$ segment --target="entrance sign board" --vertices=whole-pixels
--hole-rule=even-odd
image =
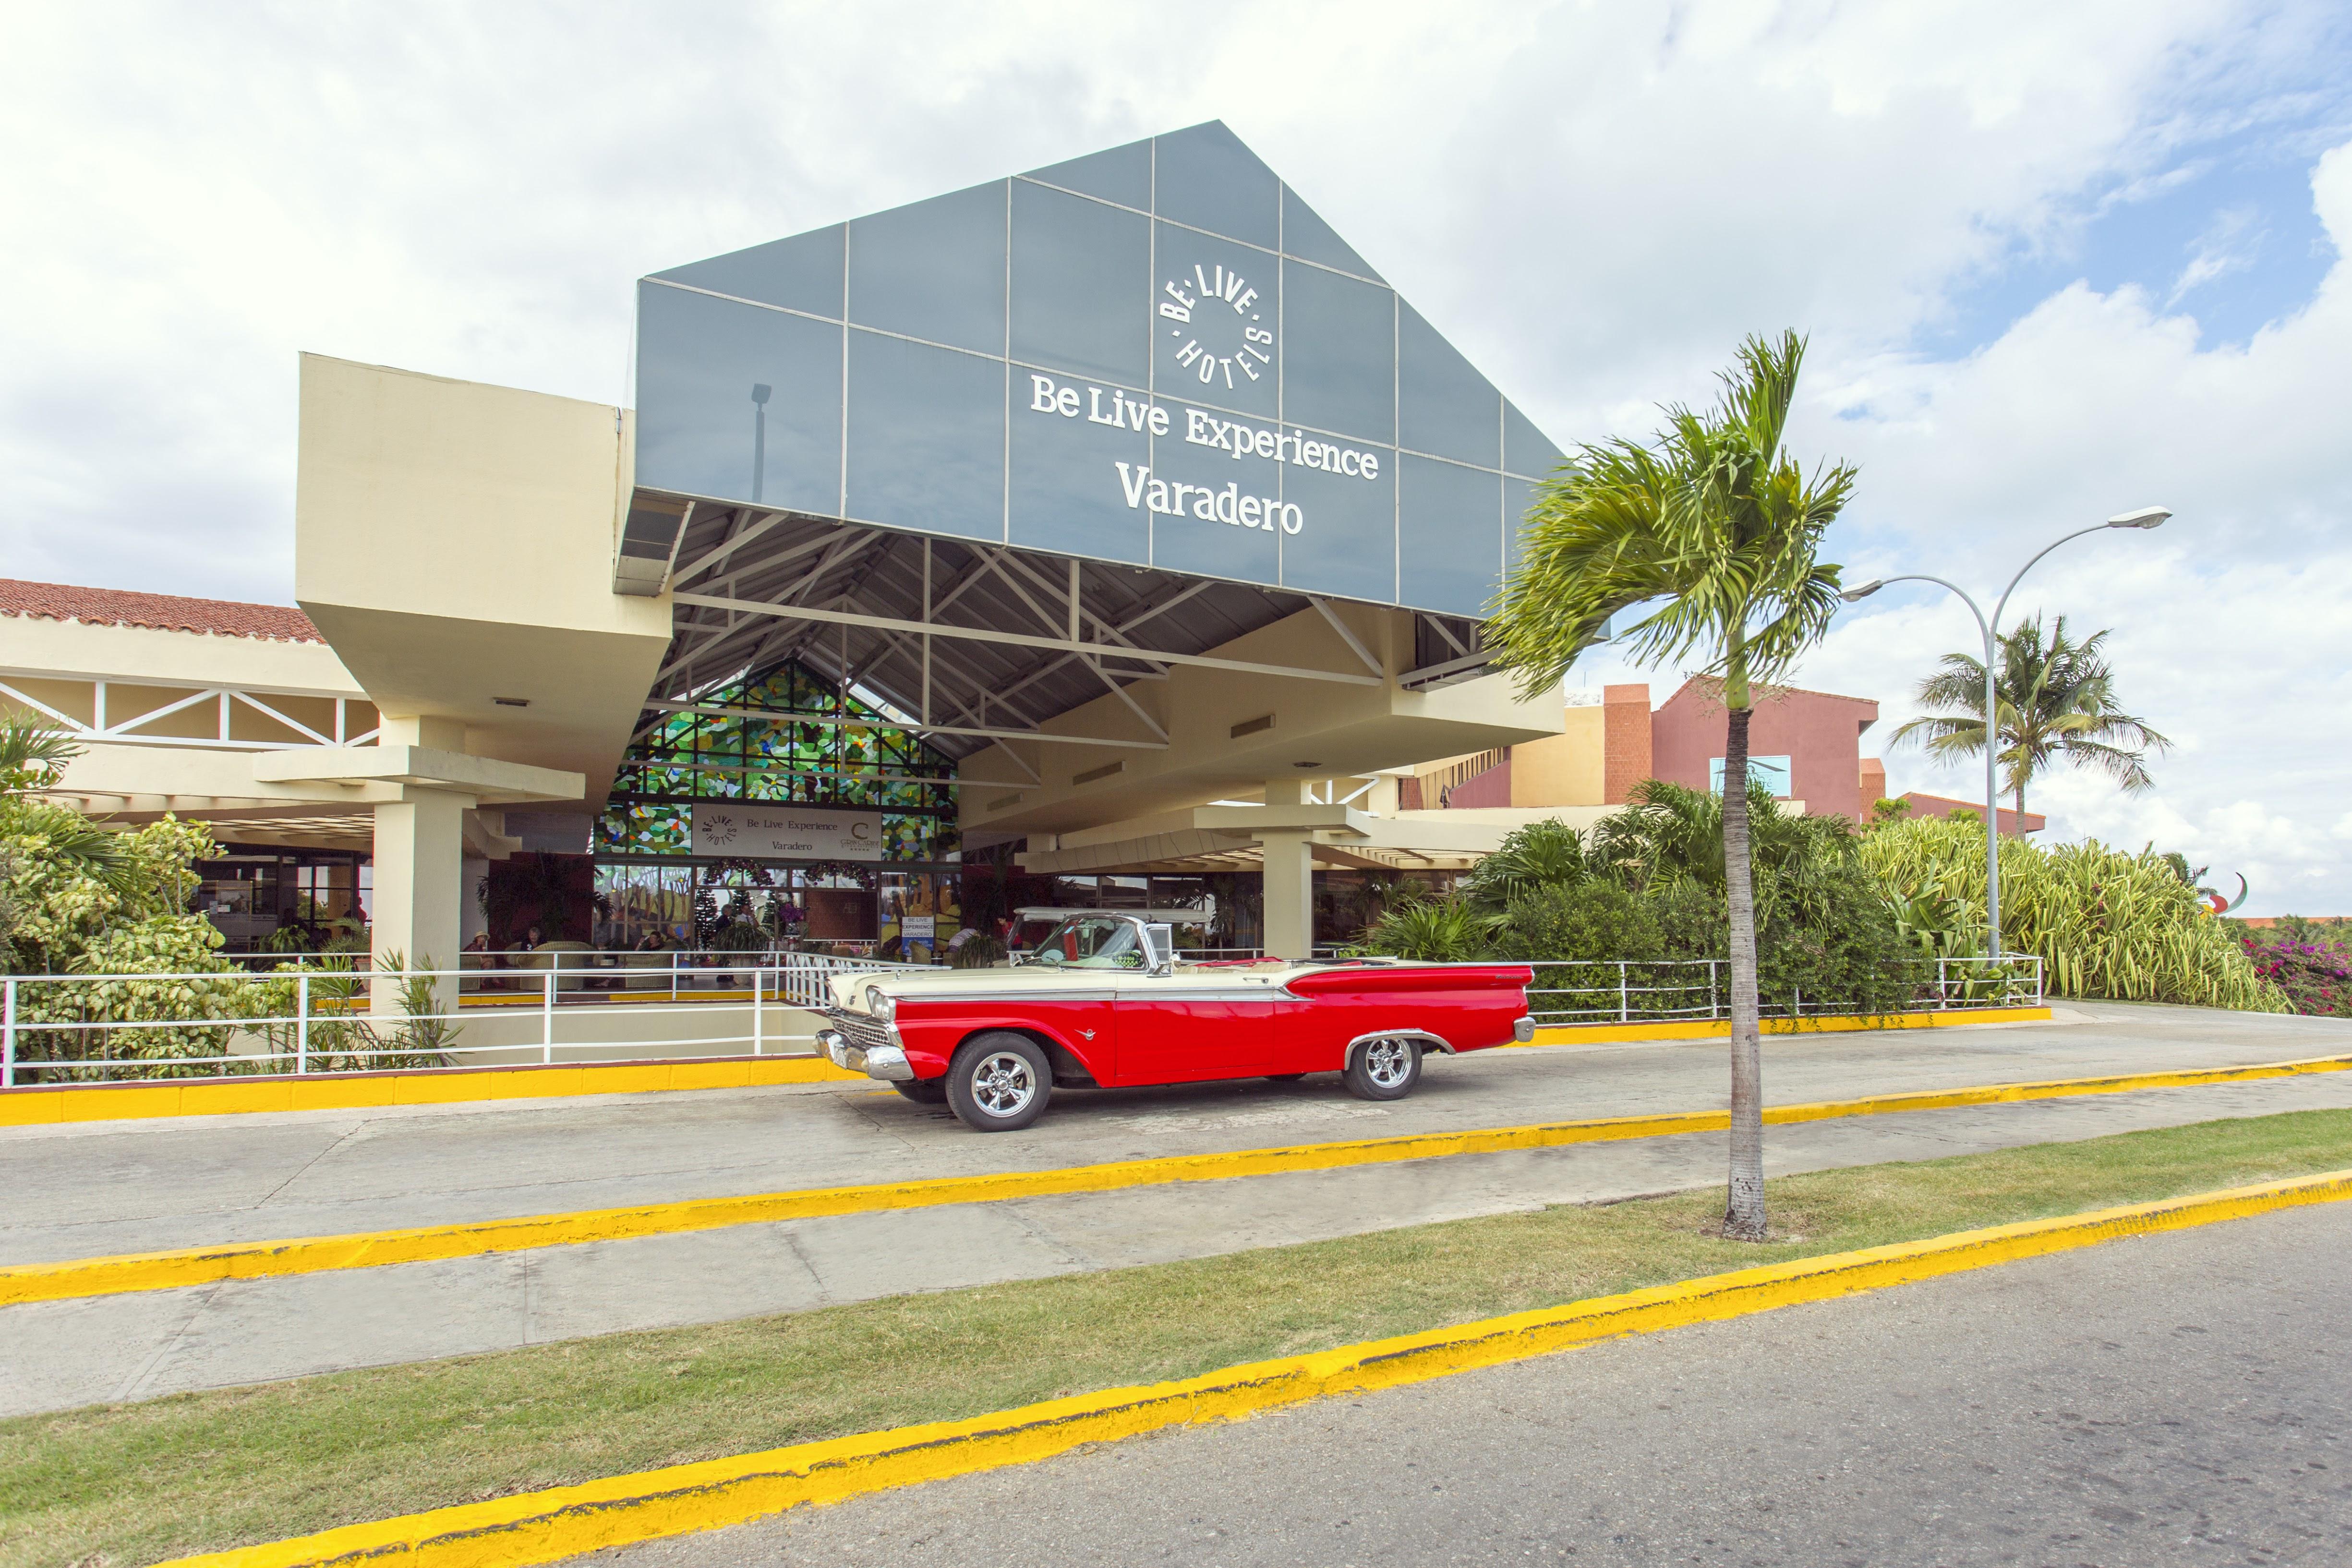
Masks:
[[[882,813],[803,806],[749,805],[732,802],[696,803],[691,809],[690,854],[725,858],[879,862],[885,858]]]
[[[635,480],[647,489],[1456,615],[1476,615],[1493,592],[1535,489],[1560,462],[1559,451],[1221,122],[1213,122],[654,275],[639,285]]]

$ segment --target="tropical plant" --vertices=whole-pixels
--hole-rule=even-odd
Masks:
[[[2171,742],[2144,720],[2124,712],[2115,695],[2113,671],[2103,648],[2109,631],[2101,630],[2076,645],[2062,615],[2052,625],[2045,641],[2041,616],[2031,617],[2000,637],[1995,695],[2002,786],[2022,818],[2030,783],[2060,763],[2105,773],[2127,794],[2152,787],[2146,754],[2168,749]],[[1937,761],[1983,755],[1985,745],[1985,669],[1980,658],[1963,653],[1944,655],[1939,671],[1920,682],[1916,694],[1923,707],[1939,710],[1900,726],[1891,738],[1894,745],[1917,744]]]
[[[1393,908],[1365,932],[1363,950],[1373,953],[1426,962],[1467,962],[1489,956],[1491,941],[1500,917],[1478,910],[1461,895],[1422,900]]]
[[[1474,906],[1489,913],[1500,913],[1517,896],[1533,889],[1573,886],[1587,880],[1591,874],[1582,837],[1575,829],[1556,819],[1542,819],[1517,829],[1506,837],[1497,849],[1482,859],[1464,884],[1463,892]]]
[[[26,713],[17,712],[0,717],[0,793],[17,795],[54,787],[61,779],[65,767],[82,752],[79,744],[63,731]]]
[[[1837,605],[1838,569],[1816,559],[1822,533],[1851,497],[1855,470],[1841,464],[1808,475],[1780,447],[1804,353],[1804,341],[1790,331],[1775,342],[1748,338],[1713,411],[1668,407],[1666,427],[1649,447],[1621,439],[1581,448],[1573,463],[1541,490],[1527,521],[1521,559],[1494,605],[1486,635],[1529,697],[1552,691],[1615,615],[1643,604],[1664,601],[1620,636],[1637,664],[1698,658],[1704,673],[1720,676],[1727,721],[1722,823],[1731,973],[1732,1140],[1725,1235],[1748,1240],[1765,1237],[1755,902],[1748,832],[1748,736],[1754,686],[1781,678],[1827,629]]]
[[[357,953],[327,952],[311,961],[278,967],[253,988],[253,1007],[270,1021],[257,1029],[268,1052],[263,1070],[274,1073],[378,1071],[445,1067],[463,1027],[451,1020],[429,955],[411,973],[404,954],[395,948],[378,955],[373,970],[361,968]],[[398,1012],[373,1012],[372,987],[390,984],[398,1002]]]
[[[749,919],[737,919],[720,927],[708,943],[711,951],[736,953],[763,952],[774,944],[771,934],[762,926]]]
[[[2212,914],[2160,855],[2126,853],[2093,841],[2046,848],[2006,836],[2000,846],[2004,949],[2042,958],[2046,989],[2059,995],[2157,1001],[2264,1012],[2288,1011],[2288,998],[2256,971],[2231,929]],[[1963,929],[1979,952],[1985,921],[1985,827],[1980,820],[1924,818],[1883,825],[1862,837],[1860,859],[1900,908],[1927,900],[1937,906],[1936,921]]]
[[[949,967],[960,969],[989,968],[1000,963],[1008,955],[1005,944],[984,932],[976,932],[960,942],[951,942],[949,947]]]

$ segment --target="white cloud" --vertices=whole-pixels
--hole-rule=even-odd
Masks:
[[[1739,334],[1794,323],[1815,335],[1801,450],[1860,460],[1864,488],[1839,548],[1866,575],[1933,569],[1978,585],[2069,524],[2158,499],[2180,514],[2163,532],[2083,540],[2037,570],[2020,605],[2113,627],[2127,701],[2181,740],[2154,798],[2117,803],[2092,780],[2047,785],[2059,826],[2249,861],[2352,912],[2352,851],[2333,800],[2352,649],[2337,598],[2352,574],[2352,479],[2337,439],[2352,342],[2352,279],[2340,265],[2310,307],[2233,348],[2202,349],[2188,308],[2233,286],[2224,233],[2160,305],[2141,290],[2060,289],[1967,359],[1935,363],[1908,349],[2016,254],[2063,254],[2089,214],[2161,188],[2194,136],[2284,113],[2265,87],[2326,28],[2326,7],[2181,0],[2084,4],[1496,5],[1477,11],[1365,4],[927,6],[427,4],[396,7],[14,6],[0,23],[0,204],[12,235],[0,261],[0,536],[12,574],[283,600],[290,592],[295,353],[306,349],[606,401],[624,399],[632,279],[649,270],[1213,116],[1226,119],[1480,364],[1562,440],[1650,428],[1658,400],[1701,397]],[[1909,682],[1966,628],[1957,608],[1887,595],[1819,650],[1806,681],[1884,699],[1891,731]],[[2352,152],[2319,165],[2314,193],[2338,246],[2352,230]],[[1897,758],[1895,776],[1953,790]]]

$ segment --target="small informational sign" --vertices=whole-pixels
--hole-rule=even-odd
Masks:
[[[691,813],[691,851],[694,855],[757,859],[791,859],[877,863],[884,859],[882,813],[788,805],[775,806],[715,802],[695,804]]]
[[[931,942],[935,938],[937,916],[929,915],[910,915],[900,918],[901,937],[908,942]]]

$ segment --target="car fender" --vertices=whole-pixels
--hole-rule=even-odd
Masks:
[[[1443,1054],[1451,1055],[1458,1054],[1454,1046],[1444,1037],[1430,1029],[1408,1026],[1378,1029],[1359,1035],[1348,1042],[1342,1056],[1343,1063],[1352,1061],[1355,1051],[1360,1047],[1371,1041],[1385,1038],[1412,1038],[1420,1041],[1425,1048],[1433,1048]]]
[[[942,1077],[963,1043],[978,1034],[1000,1030],[1034,1037],[1051,1052],[1064,1052],[1098,1083],[1107,1081],[1112,1041],[1106,1034],[1086,1038],[1087,1032],[1016,1007],[997,1006],[986,1010],[941,1007],[936,1016],[910,1016],[903,1007],[898,1026],[909,1062],[919,1079]]]

